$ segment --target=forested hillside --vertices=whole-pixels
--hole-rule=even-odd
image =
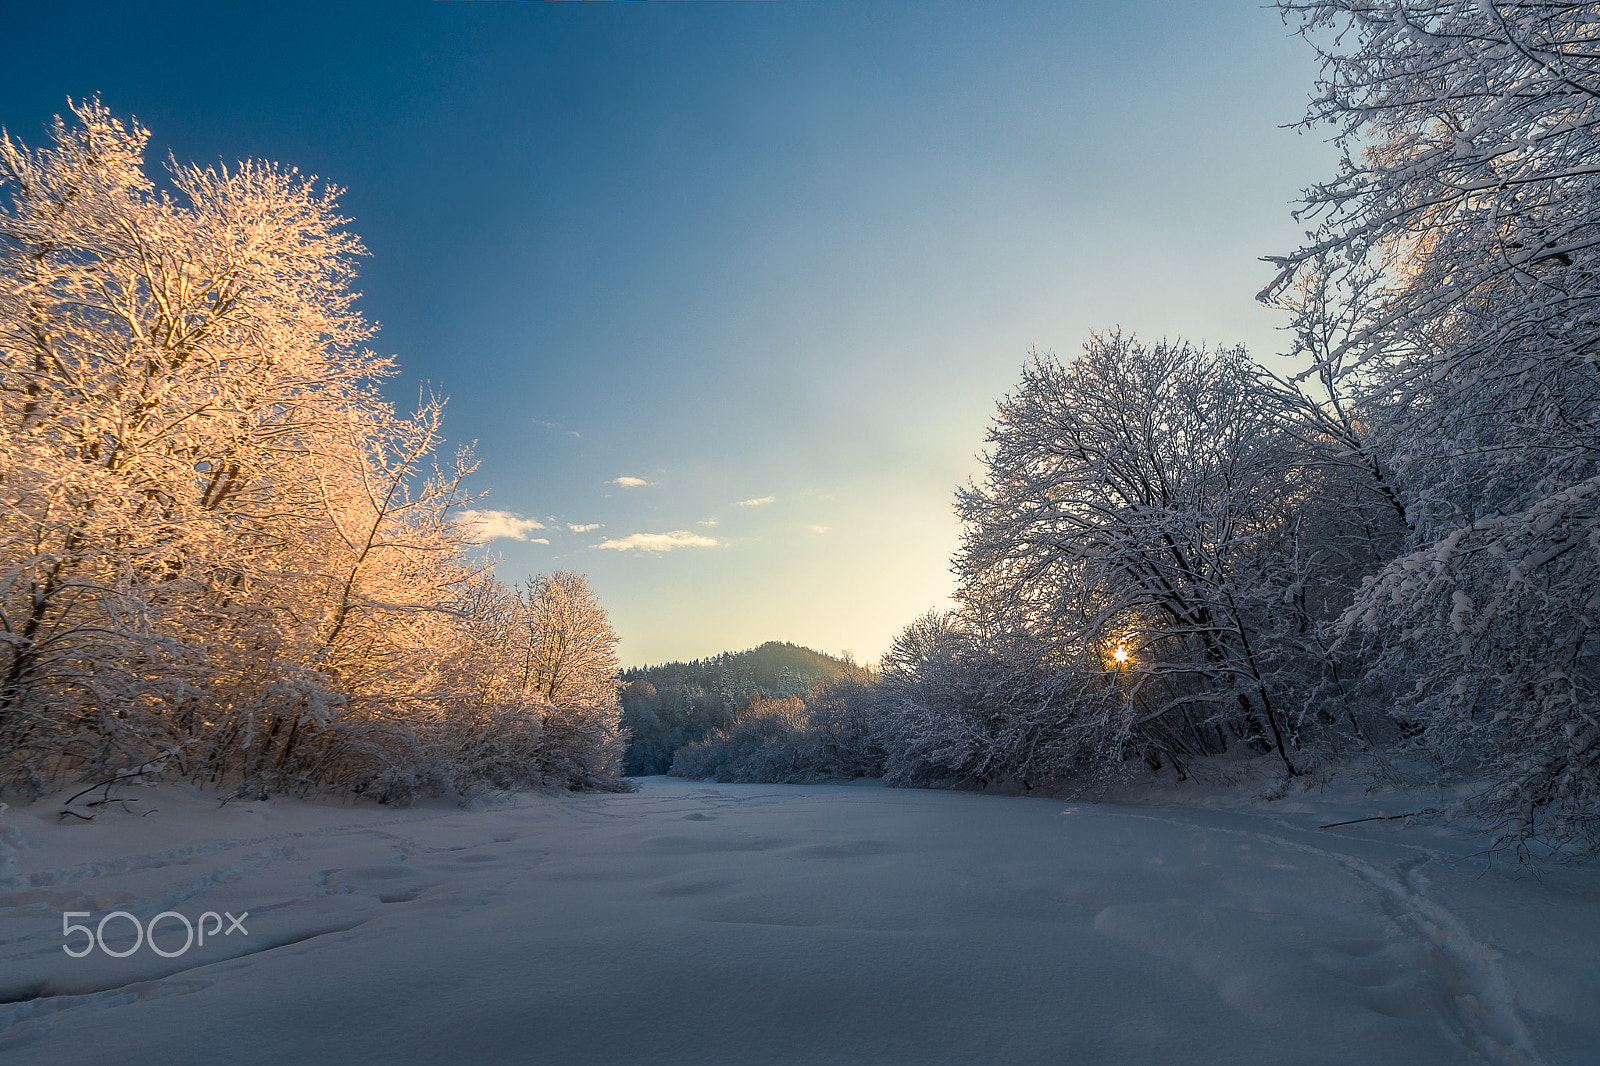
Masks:
[[[708,658],[625,670],[622,675],[623,727],[630,731],[623,769],[627,775],[666,774],[677,749],[733,722],[739,711],[756,698],[780,699],[805,695],[816,681],[836,676],[850,665],[842,660],[789,643],[770,642],[746,651],[725,653]]]

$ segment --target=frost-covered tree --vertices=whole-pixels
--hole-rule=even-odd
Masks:
[[[427,766],[430,738],[459,718],[462,691],[488,692],[486,678],[463,680],[460,648],[492,640],[492,619],[472,602],[486,583],[451,512],[472,462],[466,455],[438,470],[442,404],[428,399],[413,416],[398,415],[377,390],[392,364],[365,347],[373,331],[355,307],[352,262],[363,250],[335,210],[335,193],[293,170],[255,161],[230,169],[169,165],[161,188],[144,171],[148,132],[90,100],[55,122],[50,146],[34,150],[0,135],[0,782],[35,790],[64,775],[100,776],[157,769],[217,780],[406,791],[472,776]],[[543,701],[583,706],[593,671],[572,651],[540,659]]]
[[[1316,224],[1306,245],[1285,258],[1269,299],[1324,273],[1341,289],[1365,292],[1349,329],[1330,347],[1306,343],[1308,314],[1300,307],[1296,331],[1322,373],[1349,386],[1372,420],[1369,438],[1391,472],[1415,539],[1363,592],[1345,621],[1382,653],[1389,677],[1405,684],[1405,710],[1449,760],[1488,767],[1495,783],[1485,800],[1514,836],[1600,839],[1595,812],[1600,799],[1600,645],[1594,636],[1600,579],[1600,450],[1600,301],[1600,23],[1591,4],[1287,0],[1278,4],[1322,53],[1323,73],[1306,124],[1332,123],[1346,154],[1338,175],[1308,191],[1301,215]]]
[[[616,706],[618,697],[619,662],[616,653],[617,637],[602,606],[597,601],[582,575],[560,571],[530,579],[520,594],[524,644],[519,680],[525,692],[543,702],[560,706]]]
[[[288,767],[307,737],[346,719],[386,713],[364,697],[403,698],[427,687],[431,642],[467,569],[457,528],[446,520],[466,465],[429,480],[422,465],[439,441],[439,404],[430,402],[415,418],[398,417],[375,390],[390,364],[364,348],[371,330],[353,306],[351,259],[362,251],[334,210],[334,193],[290,170],[255,162],[230,170],[169,165],[169,189],[159,190],[144,173],[145,129],[120,122],[94,101],[74,107],[75,124],[56,120],[51,147],[34,151],[0,138],[0,449],[5,497],[0,530],[0,737],[35,782],[70,764],[90,768],[171,756],[191,768]]]
[[[548,742],[539,759],[542,774],[574,788],[609,787],[620,772],[626,737],[622,729],[618,687],[617,637],[604,610],[581,575],[560,571],[530,579],[518,595],[519,640],[514,674],[524,698],[542,705],[543,725]]]
[[[1295,593],[1304,587],[1308,559],[1299,550],[1298,504],[1305,491],[1296,476],[1293,447],[1243,350],[1205,351],[1180,342],[1145,345],[1118,332],[1093,336],[1078,359],[1068,363],[1037,356],[1025,369],[1020,387],[1002,402],[990,433],[985,480],[957,495],[965,539],[955,562],[965,613],[986,634],[1015,633],[1046,653],[1061,672],[1114,672],[1127,678],[1126,713],[1145,746],[1177,760],[1226,748],[1231,737],[1247,736],[1275,751],[1293,773],[1280,675],[1286,668],[1275,632],[1293,621]]]

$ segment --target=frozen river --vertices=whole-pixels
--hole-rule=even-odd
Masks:
[[[0,1062],[23,1063],[861,1063],[1600,1063],[1600,870],[1566,866],[1534,879],[1501,861],[1486,870],[1471,838],[1379,821],[1327,832],[1328,811],[1289,802],[1249,811],[1130,807],[878,787],[718,785],[654,778],[633,795],[526,797],[476,811],[436,804],[404,810],[282,800],[218,807],[215,795],[174,788],[132,790],[90,823],[58,824],[59,801],[0,815],[0,935]],[[134,950],[134,924],[165,913],[153,939]],[[241,920],[242,931],[213,930],[206,912]],[[209,936],[177,955],[196,920]]]

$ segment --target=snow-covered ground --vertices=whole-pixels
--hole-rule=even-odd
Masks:
[[[523,797],[469,811],[439,803],[405,810],[278,799],[219,807],[216,795],[172,786],[124,789],[137,802],[103,808],[92,822],[58,821],[61,797],[0,814],[0,1060],[6,1063],[423,1062],[638,1063],[1600,1063],[1600,868],[1552,867],[1533,877],[1502,859],[1486,867],[1481,840],[1463,830],[1385,820],[1323,831],[1318,824],[1381,812],[1355,790],[1220,807],[1093,803],[884,788],[874,783],[821,786],[710,785],[655,777],[634,795]],[[120,960],[97,948],[78,959],[86,934],[63,935],[63,912],[92,927],[118,909],[146,922],[162,911],[241,916],[248,933],[209,931],[205,945],[166,959],[144,946]],[[111,951],[133,946],[133,924],[118,916],[103,927]],[[185,941],[180,921],[159,924],[156,944],[173,954]]]

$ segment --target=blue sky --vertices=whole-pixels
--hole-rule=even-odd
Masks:
[[[977,473],[986,423],[1032,347],[1070,355],[1095,328],[1245,345],[1270,364],[1280,321],[1252,300],[1271,273],[1257,258],[1298,244],[1289,201],[1332,169],[1331,149],[1289,129],[1308,98],[1316,61],[1271,12],[1251,3],[1056,3],[10,5],[0,124],[33,145],[68,98],[93,94],[152,129],[154,153],[202,163],[267,157],[345,186],[342,206],[372,254],[361,266],[363,306],[403,370],[386,391],[402,407],[427,383],[450,398],[447,427],[455,441],[477,440],[479,507],[528,522],[489,544],[507,581],[560,568],[586,573],[617,626],[629,665],[705,655],[781,639],[874,660],[901,626],[950,594],[954,488]]]

